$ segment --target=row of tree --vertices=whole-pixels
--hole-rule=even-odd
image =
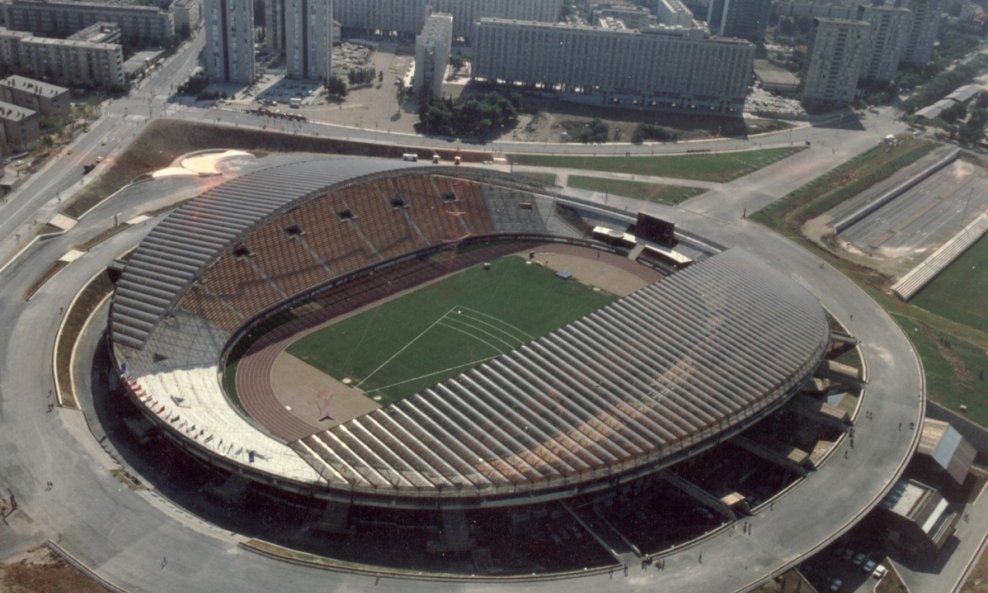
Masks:
[[[507,95],[497,92],[487,93],[454,99],[445,98],[422,102],[419,112],[420,121],[417,126],[419,132],[428,135],[456,136],[482,139],[488,138],[516,125],[520,106],[520,98],[515,92]]]

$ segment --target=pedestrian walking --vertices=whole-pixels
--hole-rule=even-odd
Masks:
[[[168,558],[164,557],[162,558],[161,569],[163,569],[166,567],[167,563],[167,559]]]

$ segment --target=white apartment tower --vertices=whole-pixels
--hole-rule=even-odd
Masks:
[[[210,81],[249,84],[255,80],[255,68],[253,38],[254,29],[253,8],[253,0],[204,0],[204,25],[206,29],[206,45],[204,52],[207,73]]]
[[[288,76],[295,79],[326,80],[331,76],[332,26],[332,0],[285,0],[285,51]]]
[[[417,95],[425,93],[429,94],[433,97],[440,97],[442,93],[442,85],[452,46],[453,16],[448,14],[432,14],[427,18],[422,31],[416,38],[415,61],[415,71],[413,85],[413,92]]]
[[[810,53],[807,70],[804,79],[803,99],[807,101],[834,104],[848,103],[854,99],[858,81],[867,60],[870,43],[871,24],[863,21],[820,17],[814,19],[815,33]]]

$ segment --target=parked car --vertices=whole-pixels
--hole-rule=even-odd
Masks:
[[[888,570],[886,566],[879,564],[874,570],[872,574],[873,577],[880,580],[882,578],[887,574]]]
[[[873,560],[869,560],[863,565],[862,569],[865,573],[870,574],[874,571],[877,565],[877,562]]]
[[[858,553],[853,557],[852,563],[856,566],[861,566],[865,561],[867,557],[865,553]]]
[[[843,582],[840,578],[834,578],[831,582],[829,589],[830,593],[838,593],[841,589]]]

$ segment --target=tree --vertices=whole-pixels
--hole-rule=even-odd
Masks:
[[[465,65],[465,60],[463,56],[458,52],[451,54],[449,60],[449,64],[453,67],[454,73],[458,73]]]
[[[402,105],[403,105],[408,93],[408,89],[403,82],[399,81],[396,84],[396,100],[398,105],[398,109],[400,112]]]
[[[342,80],[339,76],[333,75],[327,81],[325,85],[327,93],[330,97],[338,98],[339,99],[344,97],[348,94],[348,90],[346,82]]]

